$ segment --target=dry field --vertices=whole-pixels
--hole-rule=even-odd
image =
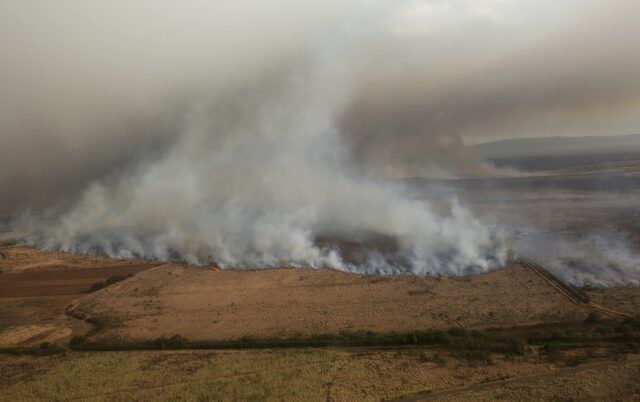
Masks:
[[[0,345],[28,345],[48,341],[58,341],[69,337],[74,333],[80,333],[88,331],[88,324],[65,315],[65,309],[73,300],[87,295],[92,284],[104,280],[113,275],[134,274],[158,265],[154,262],[135,260],[120,260],[103,257],[89,257],[57,252],[44,252],[25,247],[5,247],[0,250],[1,255],[0,264]]]
[[[344,330],[372,330],[381,332],[453,327],[480,328],[560,321],[580,321],[588,313],[560,295],[537,275],[520,265],[478,276],[465,278],[423,278],[412,276],[366,276],[327,270],[297,269],[279,269],[252,271],[234,270],[219,272],[189,267],[167,265],[147,270],[126,281],[79,299],[72,311],[85,317],[100,317],[117,324],[112,328],[101,331],[100,336],[131,340],[140,340],[177,334],[196,341],[237,339],[244,336],[263,337],[281,337],[299,334],[335,333]]]
[[[486,274],[467,278],[423,278],[412,276],[366,276],[326,270],[292,269],[215,271],[182,265],[88,257],[37,251],[21,247],[0,248],[3,256],[0,279],[0,346],[36,346],[45,341],[66,345],[71,336],[87,334],[90,342],[144,340],[179,334],[190,341],[237,339],[245,335],[256,337],[281,337],[347,330],[406,331],[417,329],[510,327],[501,331],[521,338],[533,329],[520,325],[537,324],[534,329],[552,335],[560,328],[592,331],[615,323],[582,324],[589,311],[575,304],[530,269],[518,264]],[[194,350],[105,352],[64,350],[52,356],[0,354],[0,401],[31,400],[277,400],[342,401],[365,400],[640,400],[640,355],[632,349],[620,349],[614,344],[545,350],[539,346],[528,346],[523,354],[466,350],[437,346],[349,347],[200,351]],[[632,313],[640,310],[640,288],[621,288],[589,291],[596,303]],[[122,271],[136,275],[89,294],[91,283]],[[96,318],[108,324],[99,329],[65,313],[68,309],[76,317]]]
[[[77,400],[141,401],[206,400],[272,401],[291,400],[318,401],[392,400],[447,400],[458,401],[481,400],[640,400],[640,388],[637,379],[640,374],[640,355],[627,356],[627,360],[607,361],[594,356],[588,363],[576,366],[562,362],[528,357],[506,358],[496,356],[491,363],[470,362],[457,356],[417,348],[395,350],[303,349],[289,350],[124,352],[76,353],[50,357],[0,357],[0,401],[30,400]]]

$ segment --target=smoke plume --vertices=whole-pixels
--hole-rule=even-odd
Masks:
[[[577,286],[591,286],[600,287],[640,285],[640,254],[633,242],[629,237],[619,233],[590,232],[583,235],[569,235],[553,234],[531,235],[519,241],[517,247],[521,253],[532,257],[562,279]]]
[[[617,110],[619,128],[631,127],[639,103],[637,53],[624,38],[636,28],[632,11],[639,7],[627,1],[589,2],[585,7],[572,0],[554,7],[551,2],[451,0],[280,2],[272,4],[262,1],[115,1],[98,3],[75,0],[44,2],[7,0],[0,5],[0,49],[3,55],[0,101],[0,187],[8,190],[0,205],[5,214],[14,215],[28,207],[35,210],[17,223],[29,244],[75,252],[185,260],[200,264],[216,261],[226,266],[327,266],[351,270],[459,274],[484,271],[504,262],[506,254],[501,232],[478,221],[453,199],[443,206],[409,196],[400,185],[386,182],[383,177],[420,175],[441,172],[457,175],[500,174],[464,148],[464,139],[492,135],[528,135],[540,126],[560,132],[611,122],[602,111]],[[379,235],[393,243],[385,252],[371,252],[353,262],[319,239],[371,238]],[[615,41],[616,58],[602,58],[614,50],[604,47],[602,35]],[[568,63],[566,49],[574,47],[581,63]]]

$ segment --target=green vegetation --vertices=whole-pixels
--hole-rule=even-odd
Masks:
[[[0,379],[0,400],[7,401],[38,400],[73,400],[77,399],[142,401],[155,400],[267,400],[274,401],[289,400],[322,401],[326,399],[327,384],[334,379],[340,367],[345,364],[349,356],[338,352],[316,350],[312,353],[301,351],[233,351],[221,352],[201,351],[187,352],[73,353],[63,357],[41,357],[21,363],[19,372],[12,368],[17,364],[8,357],[0,358],[0,370],[4,378]],[[401,381],[388,391],[387,397],[397,397],[417,389],[401,385]],[[334,385],[333,394],[344,393],[353,400],[355,396]],[[368,374],[365,364],[356,368],[357,372]]]
[[[590,312],[585,320],[586,323],[596,323],[600,321],[601,321],[601,315],[596,312]]]
[[[532,327],[470,331],[460,328],[402,332],[345,331],[337,334],[266,339],[248,337],[226,342],[191,342],[181,336],[161,337],[147,342],[110,344],[99,343],[83,336],[74,336],[69,343],[69,350],[47,342],[35,347],[0,350],[0,370],[7,375],[4,384],[0,378],[1,393],[6,400],[38,400],[54,394],[61,399],[87,398],[100,399],[106,397],[118,400],[174,400],[180,397],[190,400],[217,398],[227,400],[274,400],[291,399],[310,400],[343,399],[353,400],[370,398],[389,399],[426,390],[438,384],[425,383],[426,373],[433,372],[434,367],[453,367],[464,375],[470,375],[478,364],[497,366],[498,370],[506,362],[530,361],[540,359],[565,367],[580,365],[604,353],[611,357],[640,351],[640,319],[609,321],[600,319],[597,323],[583,322]],[[92,320],[101,325],[110,325],[110,318],[95,316]],[[345,348],[310,349],[305,346],[349,346]],[[16,366],[16,358],[10,355],[20,355],[20,367]],[[42,369],[28,369],[28,365],[38,366]],[[538,347],[540,353],[528,353]],[[216,350],[191,350],[187,349],[220,349]],[[501,378],[492,376],[491,381]]]
[[[56,344],[52,344],[48,342],[44,342],[39,345],[32,347],[4,347],[0,348],[0,354],[19,355],[42,356],[49,356],[63,353],[67,350],[61,346]]]
[[[129,274],[125,275],[114,275],[109,277],[106,281],[106,285],[110,285],[124,280],[134,275],[132,274]]]
[[[106,281],[101,281],[93,283],[90,289],[91,293],[102,289],[108,286],[118,282],[123,281],[133,276],[132,272],[127,274],[123,275],[119,274],[113,275],[106,279]]]
[[[85,336],[74,336],[70,339],[69,344],[70,345],[72,346],[77,345],[84,344],[87,340]]]
[[[85,319],[85,323],[86,322],[93,325],[95,327],[86,335],[89,336],[106,329],[118,327],[122,324],[121,320],[115,317],[103,315],[95,316]]]
[[[337,334],[323,334],[308,336],[293,336],[285,338],[256,339],[252,337],[246,336],[237,340],[213,342],[189,342],[180,335],[175,335],[169,338],[162,337],[144,342],[120,343],[74,342],[70,344],[71,349],[101,351],[118,350],[199,349],[243,349],[341,346],[345,347],[372,346],[390,347],[395,346],[436,346],[459,351],[479,351],[489,353],[522,354],[526,343],[523,339],[515,338],[506,339],[490,335],[480,331],[469,331],[459,328],[453,328],[447,331],[437,330],[381,333],[370,331],[343,331]],[[87,322],[96,323],[97,329],[104,327],[105,323],[96,319],[88,319]],[[484,356],[481,360],[487,360]]]
[[[69,344],[72,349],[92,351],[131,350],[200,349],[252,349],[322,347],[397,347],[430,346],[463,353],[459,355],[468,360],[484,361],[489,362],[490,358],[487,354],[522,355],[530,346],[539,346],[559,348],[584,347],[603,343],[616,344],[629,344],[634,348],[640,346],[640,318],[631,318],[620,321],[604,321],[598,317],[597,324],[591,319],[582,323],[571,323],[550,327],[546,330],[534,328],[521,330],[517,335],[508,329],[492,329],[484,331],[473,330],[469,331],[458,327],[447,330],[420,330],[405,332],[343,331],[334,334],[296,335],[280,338],[255,338],[248,335],[236,340],[201,342],[192,342],[179,335],[158,338],[146,341],[117,343],[84,341],[77,340]],[[111,328],[120,324],[118,320],[108,317],[91,317],[86,321],[96,326],[89,336],[106,328]]]

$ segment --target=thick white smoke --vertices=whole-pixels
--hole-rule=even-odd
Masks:
[[[138,256],[161,259],[178,258],[196,264],[216,262],[228,267],[311,266],[384,273],[411,272],[422,274],[460,274],[485,271],[504,262],[506,251],[501,237],[475,219],[453,200],[447,213],[436,213],[428,202],[409,198],[399,186],[368,178],[353,167],[347,147],[337,125],[349,99],[358,73],[358,63],[352,57],[368,27],[347,24],[330,35],[322,35],[295,63],[272,73],[268,80],[247,83],[232,90],[204,97],[190,111],[171,147],[153,160],[143,162],[108,181],[94,183],[71,211],[43,226],[42,220],[21,226],[29,228],[28,242],[41,247],[84,253],[98,252],[120,257]],[[338,239],[367,237],[372,235],[393,238],[393,250],[368,252],[356,261],[346,261],[332,244],[317,245],[319,237]]]
[[[17,226],[31,245],[72,251],[184,259],[198,264],[213,261],[229,266],[307,265],[386,272],[459,273],[487,270],[506,258],[501,235],[476,220],[452,199],[445,207],[407,196],[401,187],[370,178],[370,173],[402,176],[427,173],[434,169],[462,175],[495,173],[464,148],[463,138],[572,132],[603,127],[625,130],[637,126],[638,88],[637,3],[624,0],[605,2],[498,0],[327,0],[323,1],[193,0],[87,2],[83,0],[7,0],[0,2],[0,52],[4,57],[0,78],[0,213],[14,216],[26,208],[38,208],[34,219],[24,218]],[[345,240],[376,245],[343,254]]]

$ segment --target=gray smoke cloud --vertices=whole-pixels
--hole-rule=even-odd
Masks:
[[[640,253],[634,243],[628,236],[619,233],[615,234],[595,231],[578,236],[574,235],[550,234],[531,235],[517,241],[517,247],[520,252],[542,264],[563,280],[578,286],[588,285],[598,287],[625,286],[640,286]]]
[[[317,238],[380,235],[394,239],[393,250],[383,255],[369,254],[364,264],[371,272],[461,273],[485,271],[505,261],[506,251],[500,231],[480,223],[454,200],[442,207],[408,196],[399,186],[380,182],[376,177],[418,175],[440,172],[465,175],[501,173],[465,150],[463,138],[511,133],[517,127],[523,136],[540,127],[561,132],[611,123],[608,112],[617,111],[616,128],[631,128],[633,111],[638,110],[638,52],[627,36],[635,31],[632,15],[639,7],[630,1],[596,2],[552,2],[443,0],[283,2],[271,4],[261,1],[115,1],[99,3],[74,0],[42,2],[4,1],[0,6],[0,49],[3,55],[0,101],[0,186],[7,191],[0,207],[12,214],[26,207],[47,208],[48,218],[39,213],[18,223],[32,245],[78,252],[104,252],[111,255],[185,259],[194,263],[219,262],[227,266],[258,266],[299,265],[358,269],[331,247],[319,245]]]

